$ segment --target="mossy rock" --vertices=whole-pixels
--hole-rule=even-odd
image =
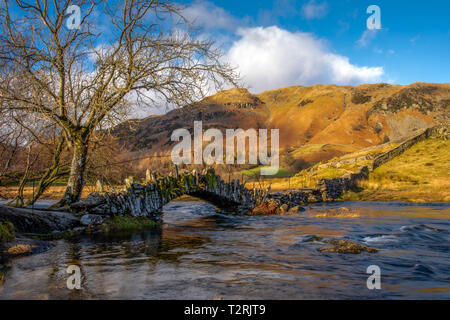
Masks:
[[[319,249],[319,251],[323,252],[334,253],[355,254],[359,254],[363,252],[374,253],[376,253],[380,251],[377,249],[371,248],[355,243],[351,242],[347,240],[327,240],[323,242],[325,242],[332,245],[330,247]]]
[[[15,235],[14,230],[14,226],[11,222],[7,221],[3,221],[5,222],[0,222],[0,243],[12,241],[14,239]]]
[[[105,221],[100,225],[95,226],[95,225],[84,228],[77,228],[63,232],[48,234],[31,233],[23,234],[27,237],[38,240],[49,241],[74,238],[83,234],[104,233],[112,234],[113,233],[130,232],[148,230],[160,225],[161,223],[157,221],[144,217],[120,216],[122,217],[116,216]]]
[[[305,242],[320,242],[325,243],[331,245],[331,246],[323,248],[317,249],[321,252],[331,253],[352,254],[359,254],[363,252],[374,253],[380,252],[379,250],[361,245],[347,240],[337,239],[325,239],[319,236],[314,236],[309,239]]]

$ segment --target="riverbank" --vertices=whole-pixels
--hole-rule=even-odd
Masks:
[[[4,206],[0,205],[0,264],[12,257],[14,257],[44,252],[54,246],[50,241],[61,239],[66,239],[80,236],[86,234],[118,234],[138,232],[148,230],[158,226],[162,223],[145,217],[119,216],[108,218],[95,219],[89,215],[78,216],[68,212],[58,211],[47,211],[28,209],[22,209]]]

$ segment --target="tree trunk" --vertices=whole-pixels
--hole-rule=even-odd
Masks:
[[[84,176],[86,167],[86,163],[88,150],[88,142],[78,142],[74,143],[72,163],[71,164],[71,169],[67,186],[63,197],[59,203],[56,206],[60,207],[69,205],[80,200],[83,187],[84,187]]]
[[[60,139],[54,154],[53,163],[51,167],[47,169],[43,176],[41,178],[31,199],[26,202],[25,206],[33,205],[51,185],[59,178],[60,162],[61,153],[62,153],[65,142],[64,137],[60,138]]]
[[[16,198],[8,203],[8,205],[14,206],[19,208],[24,207],[24,194],[23,196],[25,186],[28,180],[29,172],[31,168],[37,159],[38,158],[37,154],[33,160],[31,160],[31,155],[32,149],[31,145],[28,149],[27,159],[26,166],[23,176],[19,184],[19,186]]]

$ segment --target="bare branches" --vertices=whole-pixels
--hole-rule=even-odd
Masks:
[[[109,129],[126,118],[132,106],[149,107],[164,103],[180,106],[190,104],[205,96],[211,88],[218,89],[225,84],[237,86],[239,78],[231,66],[223,62],[222,52],[211,41],[200,36],[197,29],[182,15],[183,7],[168,0],[139,0],[116,2],[77,0],[50,1],[3,0],[0,10],[0,107],[34,117],[44,122],[50,122],[58,127],[74,154],[74,166],[69,181],[72,190],[82,190],[83,178],[75,177],[75,173],[83,176],[87,146],[100,129]],[[78,5],[82,14],[79,28],[67,28],[65,24],[66,12],[70,5]]]
[[[149,106],[158,98],[179,105],[189,104],[205,95],[210,86],[219,88],[225,83],[236,85],[238,80],[233,68],[222,62],[222,53],[208,40],[199,39],[195,29],[182,15],[182,7],[165,0],[143,1],[126,1],[118,8],[95,2],[79,1],[74,3],[82,7],[83,13],[80,30],[67,30],[63,23],[69,1],[55,2],[53,6],[47,2],[15,1],[16,9],[23,10],[23,17],[13,20],[10,13],[11,9],[5,0],[0,15],[5,18],[1,26],[3,35],[0,40],[2,49],[0,59],[10,67],[1,71],[2,78],[27,80],[29,94],[24,94],[23,90],[14,90],[14,82],[0,86],[0,91],[4,99],[22,102],[21,108],[27,108],[32,112],[40,112],[66,129],[70,138],[72,126],[84,126],[88,131],[100,124],[111,111],[125,107],[123,103],[126,99],[135,98],[138,103]],[[108,36],[95,33],[100,19],[111,29]]]

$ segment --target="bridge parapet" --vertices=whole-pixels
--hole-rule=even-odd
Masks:
[[[255,189],[251,190],[247,189],[239,180],[235,180],[228,182],[223,181],[220,176],[216,175],[213,169],[209,169],[200,174],[195,171],[178,175],[158,178],[156,174],[152,174],[150,180],[144,184],[130,183],[126,190],[118,193],[95,193],[91,194],[85,199],[71,205],[71,210],[76,213],[85,213],[109,216],[117,216],[130,215],[136,217],[146,216],[147,217],[158,217],[162,210],[163,206],[174,199],[184,195],[192,195],[210,201],[219,207],[232,209],[235,213],[246,213],[250,212],[267,198],[268,190]]]

